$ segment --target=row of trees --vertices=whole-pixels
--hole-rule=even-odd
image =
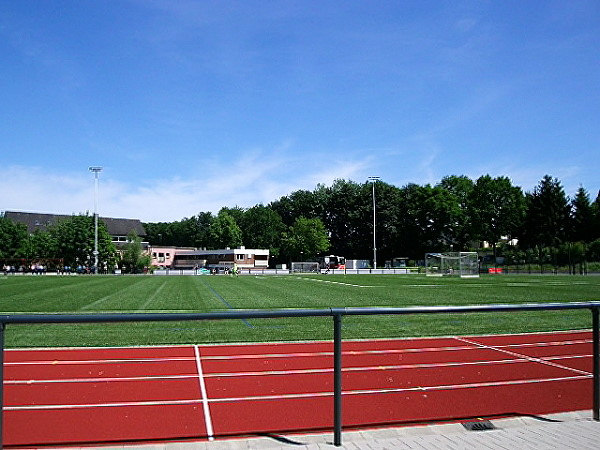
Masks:
[[[5,266],[15,266],[18,271],[21,265],[27,265],[36,263],[54,269],[79,271],[111,271],[116,267],[131,271],[135,271],[149,264],[149,257],[143,255],[140,238],[134,234],[129,236],[129,243],[125,246],[122,256],[118,252],[103,222],[99,220],[98,229],[98,236],[99,268],[94,268],[94,217],[87,215],[78,215],[60,221],[43,231],[39,230],[32,234],[28,233],[27,228],[24,224],[16,223],[7,218],[0,217],[0,262]],[[29,270],[30,266],[23,269]]]
[[[203,248],[219,248],[245,246],[249,248],[269,248],[276,262],[308,260],[325,253],[340,255],[353,259],[371,259],[373,252],[373,188],[375,193],[378,260],[383,262],[398,256],[420,261],[426,252],[474,250],[484,241],[491,245],[495,256],[497,252],[517,262],[531,260],[535,254],[538,260],[557,262],[565,253],[570,263],[578,259],[600,261],[600,195],[592,202],[589,194],[582,186],[572,200],[568,198],[558,179],[546,175],[531,192],[525,193],[508,178],[485,175],[473,180],[465,176],[447,176],[435,185],[409,184],[400,188],[384,182],[366,183],[338,180],[330,186],[318,185],[313,191],[299,190],[265,205],[260,204],[249,208],[222,208],[217,215],[206,212],[174,222],[145,223],[147,238],[151,245]],[[93,249],[93,217],[88,215],[62,221],[44,231],[29,235],[24,227],[0,217],[0,259],[25,258],[63,259],[65,265],[89,265]],[[110,268],[119,263],[136,267],[141,264],[139,241],[134,235],[130,238],[132,248],[125,252],[125,261],[121,261],[104,224],[100,221],[99,236],[99,259]]]
[[[567,244],[578,242],[585,246],[589,258],[600,260],[600,250],[594,242],[600,238],[600,195],[592,202],[589,194],[582,186],[572,200],[568,198],[558,179],[546,175],[531,192],[525,193],[508,178],[485,175],[473,180],[465,176],[447,176],[435,185],[410,184],[400,188],[383,182],[377,182],[375,186],[378,259],[384,260],[402,256],[419,261],[426,252],[474,250],[483,241],[490,243],[495,256],[498,243],[519,241],[516,247],[503,247],[501,252],[522,251],[545,253],[550,248],[558,248]],[[150,241],[154,244],[213,248],[234,247],[242,245],[252,248],[268,248],[280,262],[311,258],[322,251],[357,259],[371,259],[373,252],[373,209],[371,184],[337,180],[331,186],[319,185],[312,191],[299,190],[270,203],[249,208],[224,208],[216,215],[206,212],[174,222],[144,224]]]

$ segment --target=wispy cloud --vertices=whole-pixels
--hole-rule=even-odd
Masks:
[[[216,212],[224,206],[250,207],[260,203],[266,204],[299,189],[312,189],[319,183],[331,184],[337,178],[362,178],[369,165],[368,160],[345,160],[341,157],[335,157],[326,163],[323,159],[311,161],[305,164],[298,164],[297,158],[254,150],[235,160],[223,162],[215,161],[207,162],[206,171],[199,171],[196,177],[184,178],[178,176],[147,179],[142,183],[130,182],[113,177],[108,167],[100,176],[98,205],[100,214],[113,217],[139,218],[144,221],[171,221],[194,215],[202,211]],[[0,177],[6,185],[0,205],[0,210],[16,210],[71,214],[85,213],[93,210],[94,200],[94,184],[92,175],[45,170],[38,167],[13,166],[0,169]]]

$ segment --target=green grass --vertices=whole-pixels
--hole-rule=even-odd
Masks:
[[[437,305],[455,305],[511,303],[587,301],[600,300],[600,277],[556,276],[484,276],[478,279],[430,278],[422,276],[365,275],[329,276],[170,276],[73,276],[67,277],[45,276],[16,276],[0,277],[0,314],[36,313],[169,312],[202,312],[242,309],[308,308]],[[188,322],[67,325],[12,325],[6,328],[5,342],[8,347],[101,346],[223,342],[257,342],[262,341],[330,339],[332,334],[332,318],[303,318],[299,319],[264,319]],[[438,335],[503,333],[590,328],[591,319],[589,311],[561,311],[557,312],[391,316],[361,316],[345,317],[343,323],[344,338],[372,338]]]

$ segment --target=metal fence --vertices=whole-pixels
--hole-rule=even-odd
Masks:
[[[119,322],[153,322],[219,320],[232,319],[257,319],[307,317],[330,317],[334,320],[332,325],[334,349],[333,361],[334,391],[334,414],[332,426],[335,446],[342,446],[342,419],[343,415],[342,394],[342,322],[344,316],[371,315],[451,314],[478,313],[504,313],[530,311],[547,311],[588,309],[592,315],[593,347],[593,419],[600,422],[600,301],[594,302],[552,303],[526,304],[416,307],[394,308],[339,308],[317,309],[263,310],[230,311],[190,314],[162,314],[158,313],[112,314],[91,314],[87,315],[67,314],[32,314],[0,315],[0,448],[2,448],[3,393],[4,337],[7,325],[20,324],[114,323]]]

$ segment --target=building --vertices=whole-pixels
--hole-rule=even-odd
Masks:
[[[134,230],[138,236],[142,238],[144,248],[148,248],[148,243],[145,242],[146,232],[140,220],[136,219],[113,218],[99,217],[100,221],[104,222],[115,246],[119,249],[127,242],[127,236]],[[52,214],[36,213],[13,211],[4,211],[4,217],[9,219],[16,223],[26,224],[28,232],[32,234],[37,230],[46,231],[47,227],[56,224],[62,220],[66,220],[74,216]]]
[[[189,269],[205,267],[211,269],[220,269],[231,268],[235,264],[241,269],[264,269],[268,268],[269,258],[269,249],[247,249],[243,246],[235,249],[230,248],[213,250],[185,250],[177,249],[171,267],[175,269]]]
[[[176,255],[181,252],[190,251],[194,251],[196,248],[176,247],[156,246],[151,246],[148,250],[151,257],[151,266],[163,268],[172,268],[174,264],[174,260]]]

